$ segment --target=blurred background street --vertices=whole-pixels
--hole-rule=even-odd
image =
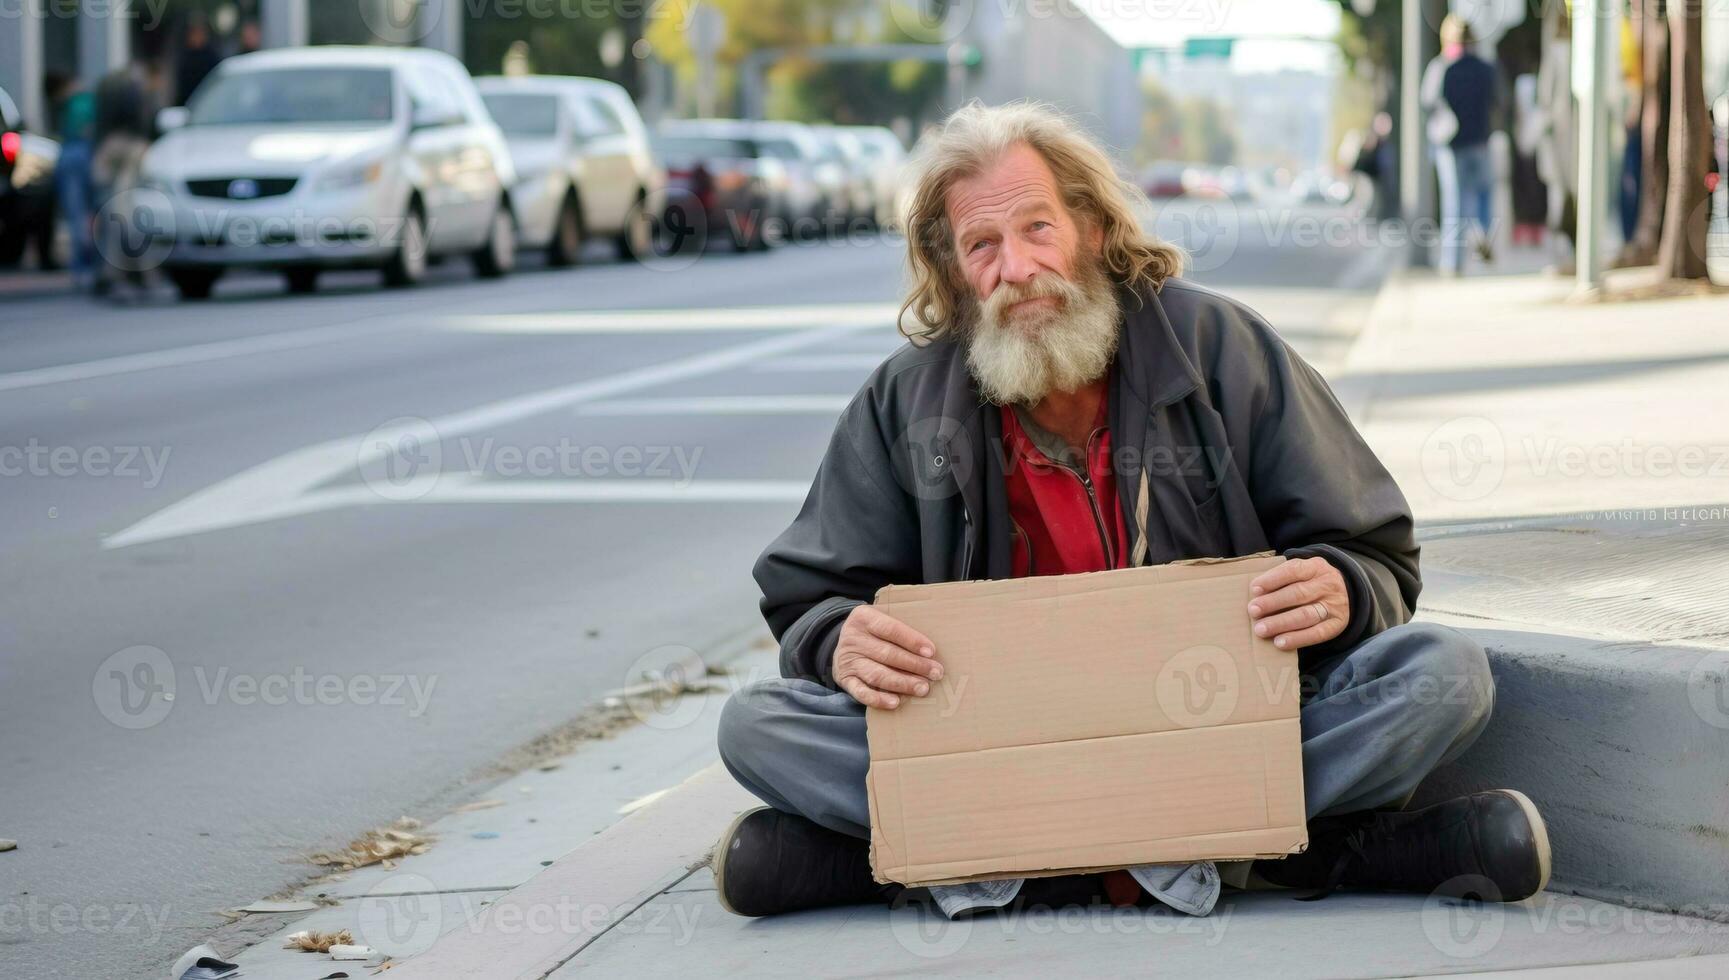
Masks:
[[[1645,298],[1711,292],[1724,275],[1723,125],[1729,112],[1729,24],[1718,10],[1668,28],[1635,3],[1600,21],[1635,38],[1583,97],[1575,88],[1568,7],[1473,4],[1474,50],[1496,62],[1502,102],[1485,146],[1435,152],[1415,83],[1426,64],[1458,60],[1441,45],[1446,2],[1013,3],[837,0],[566,4],[275,0],[160,0],[103,7],[24,0],[0,12],[0,714],[0,836],[19,844],[0,856],[0,977],[157,977],[249,901],[291,890],[318,869],[307,858],[405,814],[435,818],[497,778],[509,753],[664,667],[762,633],[750,563],[796,511],[839,411],[900,337],[902,163],[923,131],[965,100],[1045,99],[1077,114],[1147,197],[1146,225],[1191,253],[1189,276],[1253,307],[1330,380],[1341,379],[1385,281],[1402,270],[1579,284],[1575,298],[1601,298],[1611,265]],[[1426,518],[1529,516],[1591,507],[1588,495],[1551,507],[1547,487],[1462,504],[1432,483],[1411,493]],[[1493,161],[1492,212],[1473,229],[1436,164],[1473,148]],[[1434,419],[1387,414],[1378,451],[1421,472]],[[1429,334],[1421,359],[1497,355],[1482,332],[1464,349]],[[1671,107],[1657,33],[1694,85]],[[1580,111],[1605,143],[1580,150]]]

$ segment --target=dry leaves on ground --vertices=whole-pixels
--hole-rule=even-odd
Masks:
[[[330,866],[345,871],[380,863],[387,870],[394,868],[397,860],[410,855],[424,853],[433,841],[431,836],[420,832],[421,822],[408,817],[400,817],[393,825],[368,831],[342,851],[314,853],[309,858],[313,863]]]
[[[311,952],[328,953],[332,946],[352,944],[353,940],[352,934],[347,929],[337,932],[323,932],[301,931],[286,937],[284,948]]]

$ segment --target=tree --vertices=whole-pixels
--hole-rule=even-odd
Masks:
[[[1639,39],[1641,62],[1641,187],[1634,233],[1615,263],[1621,266],[1650,265],[1655,261],[1661,239],[1668,193],[1671,77],[1671,57],[1665,0],[1633,0]]]
[[[1668,144],[1669,185],[1656,264],[1664,276],[1676,279],[1708,279],[1705,244],[1708,219],[1708,197],[1706,177],[1711,168],[1712,147],[1709,115],[1705,102],[1702,69],[1702,5],[1692,0],[1678,0],[1667,5],[1671,55],[1670,131]]]

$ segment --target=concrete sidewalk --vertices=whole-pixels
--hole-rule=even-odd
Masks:
[[[281,936],[300,928],[343,928],[394,958],[390,978],[778,975],[1150,973],[1159,975],[1365,977],[1471,973],[1608,977],[1722,977],[1729,967],[1729,622],[1722,598],[1729,583],[1729,297],[1579,305],[1566,302],[1571,283],[1529,275],[1447,281],[1405,272],[1382,292],[1335,385],[1423,520],[1426,589],[1420,615],[1473,629],[1491,651],[1499,683],[1495,718],[1481,742],[1424,788],[1430,798],[1489,784],[1525,789],[1550,818],[1557,870],[1549,892],[1515,905],[1475,907],[1430,897],[1342,895],[1307,904],[1280,893],[1229,893],[1209,919],[1138,910],[1078,910],[947,922],[919,909],[850,908],[758,921],[729,916],[716,903],[705,857],[716,834],[750,800],[713,761],[713,725],[726,690],[774,670],[773,652],[759,647],[706,651],[715,683],[654,704],[639,726],[586,746],[553,771],[530,770],[486,794],[504,803],[434,823],[442,843],[388,872],[373,868],[320,888],[338,903],[299,922],[255,920],[253,937],[275,930],[239,958],[248,977],[316,979],[342,967],[322,955],[279,950]]]

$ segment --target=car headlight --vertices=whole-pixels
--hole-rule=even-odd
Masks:
[[[317,186],[320,190],[338,190],[364,186],[378,181],[383,175],[385,164],[384,159],[380,158],[341,166],[326,172],[318,179]]]

